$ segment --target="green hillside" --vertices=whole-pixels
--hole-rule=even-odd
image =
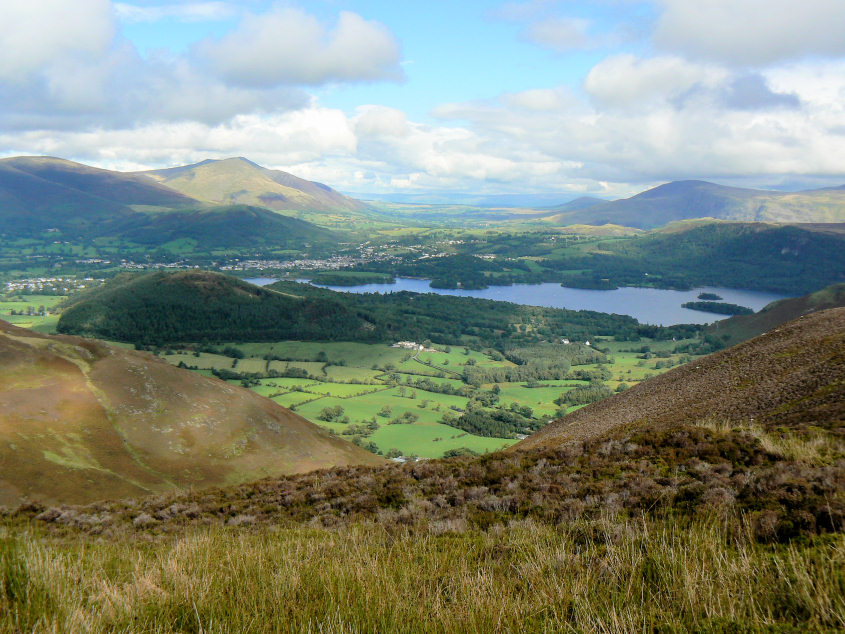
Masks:
[[[356,340],[366,336],[371,328],[368,323],[336,301],[305,299],[255,286],[224,274],[199,271],[180,271],[143,274],[121,274],[103,286],[77,296],[63,312],[57,326],[58,332],[147,344],[158,344],[177,341],[197,342],[242,340],[251,341],[266,341],[290,339]]]
[[[845,234],[832,230],[810,226],[781,226],[758,223],[702,222],[680,223],[630,239],[601,241],[579,252],[564,252],[560,256],[541,261],[544,266],[565,272],[568,278],[564,283],[568,286],[598,287],[651,284],[661,287],[688,288],[707,285],[767,290],[789,294],[805,294],[845,279]]]

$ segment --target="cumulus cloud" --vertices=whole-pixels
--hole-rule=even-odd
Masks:
[[[845,54],[845,13],[841,0],[717,0],[660,0],[663,10],[658,22],[654,38],[658,46],[686,55],[737,65],[765,65],[784,60],[800,58],[810,55],[839,56]]]
[[[199,43],[193,54],[177,55],[156,51],[144,58],[130,42],[115,35],[115,15],[134,20],[159,20],[167,17],[206,19],[218,18],[234,8],[222,2],[169,3],[157,6],[117,5],[114,12],[108,0],[33,0],[4,7],[0,29],[0,126],[7,129],[119,128],[144,125],[152,121],[198,121],[212,126],[240,114],[264,114],[307,107],[312,99],[302,88],[325,82],[343,82],[397,77],[398,46],[386,27],[343,11],[331,28],[302,11],[278,8],[263,16],[249,15],[226,37]]]
[[[347,11],[341,12],[335,25],[329,29],[314,17],[300,10],[291,8],[278,8],[262,15],[250,15],[244,18],[238,29],[219,39],[208,39],[196,46],[196,54],[208,61],[213,69],[230,82],[252,86],[267,86],[283,84],[302,84],[313,85],[335,81],[353,81],[402,78],[399,45],[388,29],[378,22],[366,20],[357,14]]]
[[[621,54],[606,58],[591,69],[584,82],[584,88],[589,95],[599,103],[606,106],[631,108],[644,104],[680,98],[696,87],[715,87],[725,80],[727,72],[722,69],[689,62],[677,56],[662,56],[644,59],[628,54]]]
[[[107,50],[114,38],[114,27],[109,0],[77,0],[70,2],[63,0],[29,0],[22,2],[4,2],[0,24],[0,80],[21,81],[38,72],[57,59],[75,60],[79,63],[93,63],[98,55]]]

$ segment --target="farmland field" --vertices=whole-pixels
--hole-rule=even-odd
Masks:
[[[522,434],[513,433],[508,437],[478,436],[452,425],[468,408],[479,407],[478,395],[497,395],[482,405],[486,411],[518,411],[540,424],[584,405],[561,400],[570,389],[595,385],[583,373],[602,374],[601,384],[607,391],[623,389],[689,359],[674,350],[688,341],[662,341],[616,342],[609,338],[596,340],[593,345],[605,352],[603,362],[572,366],[572,375],[555,380],[519,381],[468,385],[463,374],[467,367],[489,370],[518,367],[495,351],[433,345],[433,351],[408,350],[387,345],[340,342],[309,342],[237,343],[217,345],[217,352],[182,350],[164,356],[170,362],[212,374],[247,387],[344,438],[385,454],[436,458],[451,450],[468,449],[481,454],[515,443]]]

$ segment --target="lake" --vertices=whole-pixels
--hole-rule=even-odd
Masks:
[[[723,319],[729,316],[691,310],[681,307],[682,302],[697,301],[697,296],[703,292],[714,293],[722,297],[724,302],[747,306],[756,312],[769,303],[788,296],[773,293],[716,287],[702,287],[687,291],[631,287],[625,287],[613,290],[594,290],[563,287],[556,283],[530,284],[515,284],[511,286],[493,286],[482,290],[434,289],[429,286],[429,280],[405,278],[397,278],[395,284],[369,284],[351,287],[337,286],[321,286],[335,291],[361,293],[379,293],[405,291],[446,295],[474,297],[527,305],[584,310],[630,315],[642,323],[658,325],[670,325],[682,323],[706,324]],[[253,278],[244,280],[253,284],[264,285],[274,282],[276,278]]]

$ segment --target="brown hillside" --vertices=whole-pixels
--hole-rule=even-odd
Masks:
[[[570,440],[590,440],[618,433],[628,433],[642,426],[655,430],[708,419],[723,421],[750,422],[768,427],[781,426],[800,429],[815,425],[840,434],[845,416],[845,308],[837,308],[809,314],[732,348],[695,361],[638,385],[620,394],[581,409],[558,420],[510,449],[517,450],[554,446]]]
[[[707,328],[708,334],[714,335],[728,346],[734,345],[770,330],[784,323],[816,311],[845,306],[845,283],[832,285],[814,293],[801,297],[779,300],[768,305],[758,312],[750,315],[738,315],[714,323]]]
[[[334,437],[297,415],[248,390],[181,370],[152,356],[77,337],[41,335],[0,321],[0,504],[14,504],[25,498],[53,502],[84,503],[99,499],[128,497],[163,491],[237,483],[261,477],[303,472],[327,466],[382,463],[381,458]]]
[[[343,195],[328,186],[299,178],[286,172],[264,168],[243,158],[231,158],[222,160],[208,160],[197,164],[141,173],[180,193],[200,200],[221,204],[243,204],[259,206],[278,211],[335,211],[360,212],[367,207],[361,202]]]

